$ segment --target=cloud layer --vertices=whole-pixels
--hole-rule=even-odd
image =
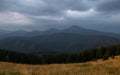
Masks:
[[[5,28],[11,28],[15,27],[17,30],[18,28],[25,29],[43,29],[55,27],[67,27],[73,25],[78,25],[89,28],[102,28],[110,26],[112,27],[116,26],[114,25],[119,26],[120,24],[120,20],[119,22],[120,16],[120,0],[1,0],[0,5],[0,28],[4,29]]]

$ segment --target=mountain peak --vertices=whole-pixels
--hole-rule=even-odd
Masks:
[[[24,30],[16,30],[18,31],[14,31],[17,32],[27,32]]]
[[[38,30],[32,30],[34,31],[30,31],[33,32],[41,32]]]
[[[79,26],[72,26],[68,28],[63,31],[69,31],[76,32],[80,32],[83,31],[81,32],[88,30],[84,28]]]
[[[82,28],[84,27],[78,26],[74,25],[76,26],[72,26],[69,28]]]
[[[72,26],[67,29],[76,30],[87,30],[85,28],[78,26]]]
[[[50,29],[46,30],[48,31],[58,31],[58,29],[52,28]]]

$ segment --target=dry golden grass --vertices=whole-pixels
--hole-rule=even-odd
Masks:
[[[102,61],[102,60],[95,61],[83,63],[65,64],[59,64],[43,65],[32,65],[16,64],[12,63],[0,62],[0,75],[120,75],[120,56],[116,56],[118,57],[115,57],[115,59],[110,59],[106,61]]]

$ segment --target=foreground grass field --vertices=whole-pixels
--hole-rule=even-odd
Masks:
[[[115,57],[115,59],[111,59],[104,61],[101,60],[89,62],[83,63],[65,64],[60,64],[44,65],[32,65],[16,64],[12,63],[0,62],[0,75],[120,75],[120,56],[116,56],[118,57]]]

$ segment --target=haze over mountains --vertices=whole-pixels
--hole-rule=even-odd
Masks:
[[[66,33],[76,33],[86,35],[98,35],[107,36],[115,38],[118,38],[119,40],[120,36],[119,34],[118,34],[107,32],[102,32],[95,30],[90,29],[86,29],[82,27],[78,26],[71,26],[71,27],[64,29],[60,30],[56,29],[50,29],[43,31],[36,30],[30,31],[21,30],[13,31],[9,31],[1,30],[0,33],[0,37],[1,39],[4,38],[16,36],[31,37],[33,36],[46,35],[58,33],[63,33],[61,32]]]
[[[29,53],[34,52],[77,52],[82,50],[85,49],[97,47],[108,45],[111,45],[120,43],[120,36],[119,34],[104,32],[97,31],[95,30],[87,29],[80,27],[76,26],[72,26],[72,27],[66,29],[60,30],[54,29],[50,29],[45,31],[41,31],[35,30],[30,32],[21,30],[17,31],[13,31],[9,32],[10,31],[3,31],[5,32],[0,31],[0,48],[3,49],[15,50],[16,51],[25,52]]]

